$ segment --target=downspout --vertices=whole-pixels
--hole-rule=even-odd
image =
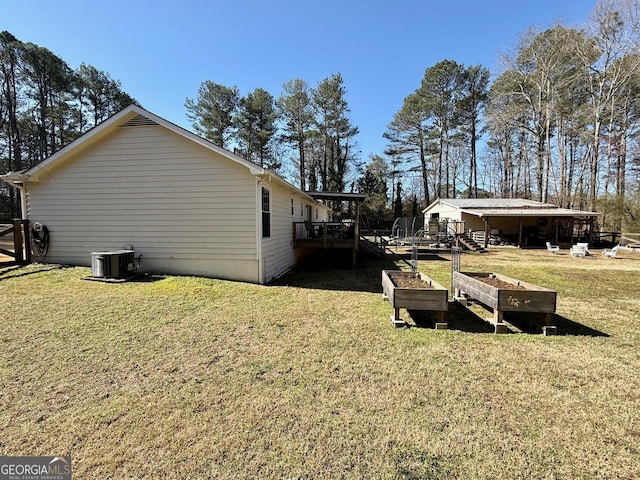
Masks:
[[[23,184],[12,183],[20,191],[21,203],[21,220],[28,220],[27,207],[27,192],[26,187],[23,182]]]
[[[10,172],[5,175],[0,175],[0,180],[4,181],[12,187],[18,189],[20,192],[21,220],[28,220],[27,207],[27,192],[25,184],[26,176],[22,174]]]
[[[11,186],[19,190],[20,194],[20,208],[21,212],[20,214],[21,220],[28,220],[27,209],[27,194],[26,187],[22,181],[7,179],[6,182]]]

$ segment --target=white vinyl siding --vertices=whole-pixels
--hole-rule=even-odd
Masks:
[[[304,252],[293,250],[293,222],[304,222],[306,206],[312,206],[316,209],[316,203],[307,198],[303,198],[300,194],[281,188],[271,188],[270,200],[271,204],[271,238],[262,238],[262,246],[265,281],[268,282],[281,275],[293,267],[299,260]],[[295,211],[295,215],[291,216],[291,198],[294,205],[303,205],[300,209]],[[317,205],[321,212],[326,212],[326,206]]]
[[[449,219],[456,221],[462,221],[462,213],[459,209],[449,205],[443,203],[439,201],[432,205],[431,208],[426,211],[424,217],[425,224],[428,224],[431,219],[432,215],[437,214],[439,220]]]
[[[55,263],[90,265],[90,252],[120,249],[132,244],[137,254],[143,254],[143,267],[147,271],[201,275],[257,282],[258,274],[256,235],[256,180],[246,167],[221,156],[163,127],[156,126],[118,128],[106,139],[44,175],[39,183],[28,183],[29,218],[33,222],[41,220],[51,231],[50,249],[46,260]]]

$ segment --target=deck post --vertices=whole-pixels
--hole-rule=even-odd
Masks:
[[[360,203],[357,199],[355,202],[355,217],[354,240],[354,247],[356,251],[359,247],[360,227]]]
[[[327,238],[328,226],[327,222],[323,222],[322,227],[323,249],[326,249],[327,247]]]

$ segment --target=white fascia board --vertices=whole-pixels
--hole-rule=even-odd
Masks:
[[[447,204],[443,201],[440,199],[438,199],[434,201],[424,209],[422,211],[423,214],[425,214],[433,208],[439,204],[445,204],[449,206],[453,206],[448,204]]]

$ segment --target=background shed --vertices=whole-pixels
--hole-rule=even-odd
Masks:
[[[462,231],[475,241],[486,246],[490,244],[503,242],[523,246],[542,246],[547,241],[569,244],[579,241],[591,242],[594,231],[594,223],[599,213],[562,208],[552,204],[523,199],[438,199],[422,211],[425,216],[425,224],[447,220],[455,224],[458,232]]]

